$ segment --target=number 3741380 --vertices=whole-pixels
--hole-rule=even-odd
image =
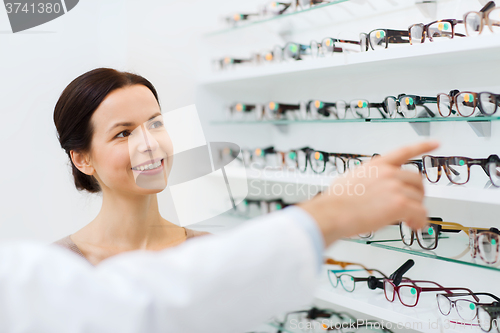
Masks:
[[[30,3],[32,4],[24,3],[4,3],[8,14],[14,13],[18,14],[27,13],[31,13],[35,14],[37,13],[42,14],[46,14],[59,13],[62,9],[60,3],[45,3],[42,2],[38,3]]]

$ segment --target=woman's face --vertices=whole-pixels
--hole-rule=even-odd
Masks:
[[[91,163],[97,173],[93,174],[98,180],[103,190],[112,190],[145,194],[157,193],[166,187],[168,175],[172,166],[173,145],[165,128],[159,106],[152,92],[146,87],[142,85],[134,85],[115,90],[106,97],[93,114],[91,119],[94,129],[90,153]]]

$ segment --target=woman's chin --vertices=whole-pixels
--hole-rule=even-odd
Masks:
[[[137,186],[143,189],[149,190],[153,190],[157,191],[155,193],[163,191],[166,187],[167,185],[163,177],[154,177],[154,179],[153,179],[149,177],[138,177],[135,182]]]

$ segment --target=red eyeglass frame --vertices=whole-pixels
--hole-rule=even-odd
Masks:
[[[397,286],[389,279],[384,279],[384,294],[386,298],[389,302],[394,302],[396,294],[397,294],[401,304],[407,307],[415,307],[418,303],[420,296],[421,292],[431,292],[444,291],[448,294],[453,294],[452,290],[464,290],[473,294],[473,293],[470,289],[462,287],[444,287],[437,283],[432,281],[420,280],[415,280],[403,279],[401,284]],[[399,289],[402,287],[411,287],[415,289],[417,297],[414,305],[408,305],[403,302],[399,293]],[[388,283],[392,286],[393,290],[392,300],[387,296],[386,285]],[[436,287],[420,287],[415,284],[417,283],[428,283],[438,286]],[[472,297],[479,302],[479,298],[473,295]],[[408,284],[403,284],[405,282]]]

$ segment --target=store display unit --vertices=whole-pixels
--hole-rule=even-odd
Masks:
[[[201,66],[197,96],[197,105],[201,116],[211,124],[206,131],[213,141],[231,141],[243,148],[266,147],[272,145],[281,151],[306,146],[325,151],[336,151],[363,154],[384,153],[401,145],[427,138],[439,139],[442,146],[432,155],[483,157],[500,153],[500,123],[497,116],[479,120],[469,118],[445,118],[353,120],[336,121],[332,120],[245,122],[226,121],[223,109],[235,101],[254,103],[274,100],[289,103],[310,99],[330,101],[362,98],[372,101],[381,101],[387,96],[404,93],[426,96],[447,93],[452,89],[500,93],[500,34],[483,33],[479,36],[413,45],[406,44],[368,52],[336,54],[329,58],[305,60],[259,66],[244,66],[214,73],[209,65],[212,59],[226,55],[243,56],[255,50],[262,50],[291,41],[304,43],[327,36],[354,40],[360,33],[379,28],[406,29],[413,24],[447,18],[461,19],[464,13],[482,8],[482,1],[440,1],[423,6],[413,2],[397,3],[383,0],[366,2],[350,1],[312,9],[306,12],[237,29],[228,29],[207,35],[200,42]],[[325,254],[345,261],[356,261],[389,272],[406,259],[413,258],[416,264],[411,271],[411,278],[430,279],[451,286],[463,286],[477,292],[482,291],[500,295],[498,268],[450,257],[438,252],[431,254],[418,248],[404,249],[401,242],[369,243],[343,239],[327,250]],[[482,332],[477,326],[452,327],[446,322],[453,319],[441,315],[434,304],[436,296],[426,294],[415,308],[407,308],[396,302],[390,303],[383,296],[368,290],[357,290],[352,293],[331,289],[324,272],[316,296],[317,300],[363,313],[367,316],[394,322],[416,323],[418,332]],[[464,185],[451,185],[445,179],[434,185],[424,180],[426,191],[426,204],[430,216],[436,216],[465,225],[488,228],[500,225],[497,218],[500,207],[500,193],[497,188],[487,187],[485,176],[471,168],[471,182]],[[297,188],[303,185],[316,186],[316,191],[328,185],[334,177],[274,171],[263,174],[247,169],[248,180],[255,186],[276,185],[277,190],[291,184]],[[302,201],[306,195],[298,190],[283,198],[289,202]],[[449,241],[445,238],[439,246],[447,247]],[[420,127],[406,124],[423,123]]]

